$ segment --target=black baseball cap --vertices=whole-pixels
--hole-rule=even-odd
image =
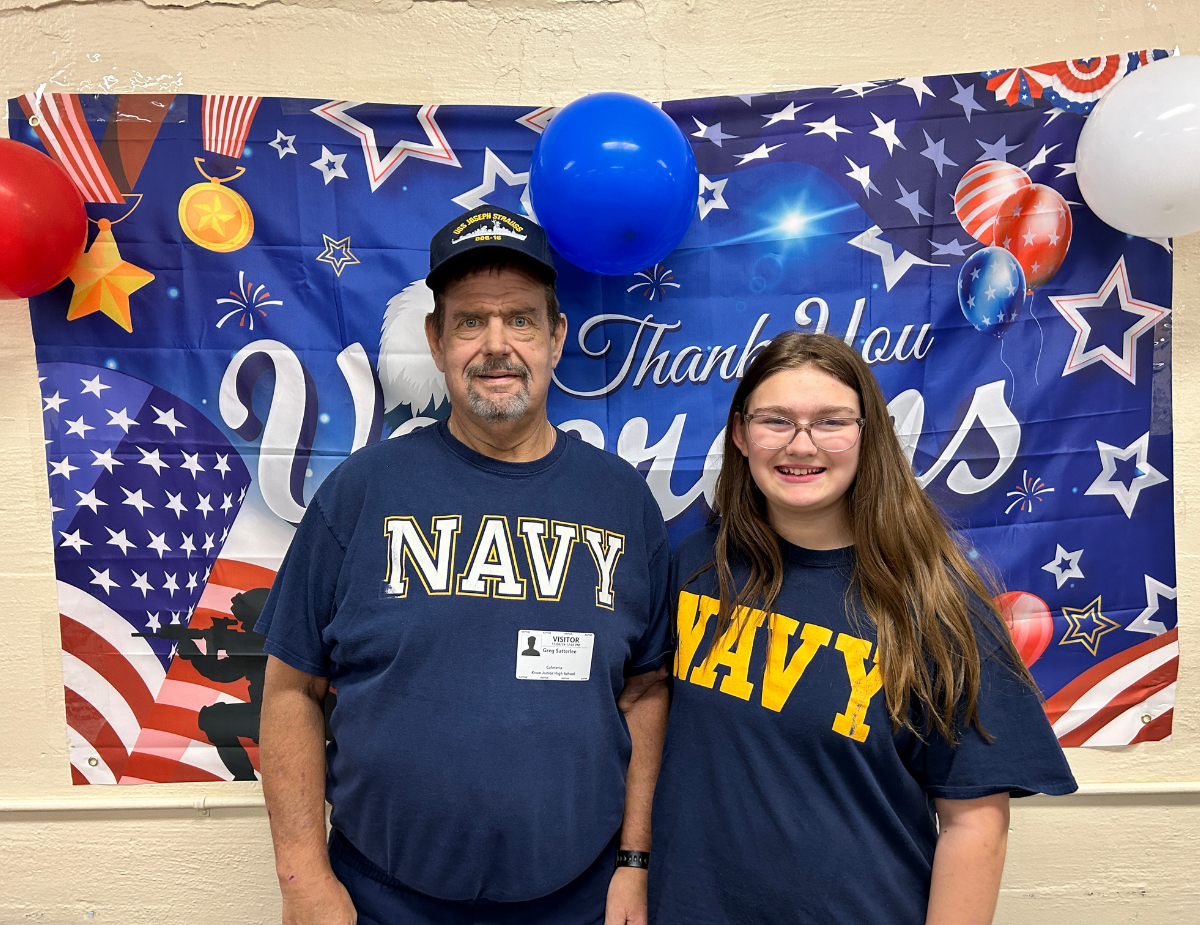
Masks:
[[[435,233],[430,242],[430,272],[426,278],[427,286],[436,292],[459,261],[468,254],[475,255],[484,250],[494,251],[497,259],[515,259],[527,264],[550,284],[556,279],[557,273],[553,263],[550,247],[544,230],[530,218],[498,207],[483,205],[462,215],[448,223]]]

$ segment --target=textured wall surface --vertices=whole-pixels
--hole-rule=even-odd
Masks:
[[[561,104],[596,89],[618,89],[663,99],[991,68],[1150,47],[1200,54],[1200,4],[1195,0],[1074,0],[1015,6],[970,0],[473,0],[466,2],[228,0],[0,0],[0,96],[7,98],[40,86],[63,92],[229,92],[419,103]],[[0,672],[8,685],[0,725],[0,922],[88,922],[225,925],[279,921],[266,814],[259,808],[188,809],[205,797],[255,797],[255,785],[71,788],[68,767],[48,501],[33,347],[25,303],[0,303]],[[1010,925],[1200,922],[1199,837],[1200,783],[1200,660],[1190,622],[1200,603],[1200,518],[1189,520],[1189,501],[1200,501],[1200,403],[1200,286],[1200,234],[1176,242],[1174,309],[1175,486],[1182,653],[1173,742],[1069,754],[1081,783],[1134,785],[1136,792],[1022,801],[1016,808],[998,922]],[[177,799],[185,808],[121,809],[113,800]]]

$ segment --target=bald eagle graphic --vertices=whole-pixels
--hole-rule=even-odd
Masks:
[[[388,301],[382,324],[378,362],[378,372],[384,399],[385,422],[393,429],[389,436],[398,436],[447,416],[449,411],[448,395],[443,374],[437,368],[430,353],[424,330],[425,317],[434,310],[434,296],[422,278],[413,282]]]

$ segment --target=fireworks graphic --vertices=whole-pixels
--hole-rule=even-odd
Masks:
[[[650,300],[664,301],[666,287],[680,288],[680,284],[671,281],[673,277],[673,271],[662,267],[660,263],[655,265],[652,269],[635,273],[634,277],[639,277],[643,280],[627,288],[628,293],[638,290]]]
[[[1044,500],[1041,496],[1054,491],[1053,487],[1047,487],[1040,477],[1034,478],[1030,477],[1026,469],[1023,474],[1023,482],[1017,486],[1015,490],[1008,492],[1006,496],[1015,498],[1005,510],[1006,514],[1011,512],[1015,506],[1024,512],[1032,512],[1034,508],[1034,501],[1040,502]]]
[[[282,301],[278,299],[271,299],[263,284],[255,288],[252,282],[246,281],[244,271],[239,271],[238,291],[229,290],[229,297],[215,300],[218,305],[227,304],[238,306],[227,313],[216,322],[216,326],[219,330],[225,323],[235,316],[240,315],[238,326],[254,330],[256,312],[264,320],[267,316],[264,306],[282,306]]]

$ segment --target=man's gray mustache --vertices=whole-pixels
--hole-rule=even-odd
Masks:
[[[493,359],[467,367],[464,374],[467,379],[475,378],[481,375],[498,372],[504,372],[520,376],[523,380],[528,381],[531,375],[529,367],[504,360]]]

